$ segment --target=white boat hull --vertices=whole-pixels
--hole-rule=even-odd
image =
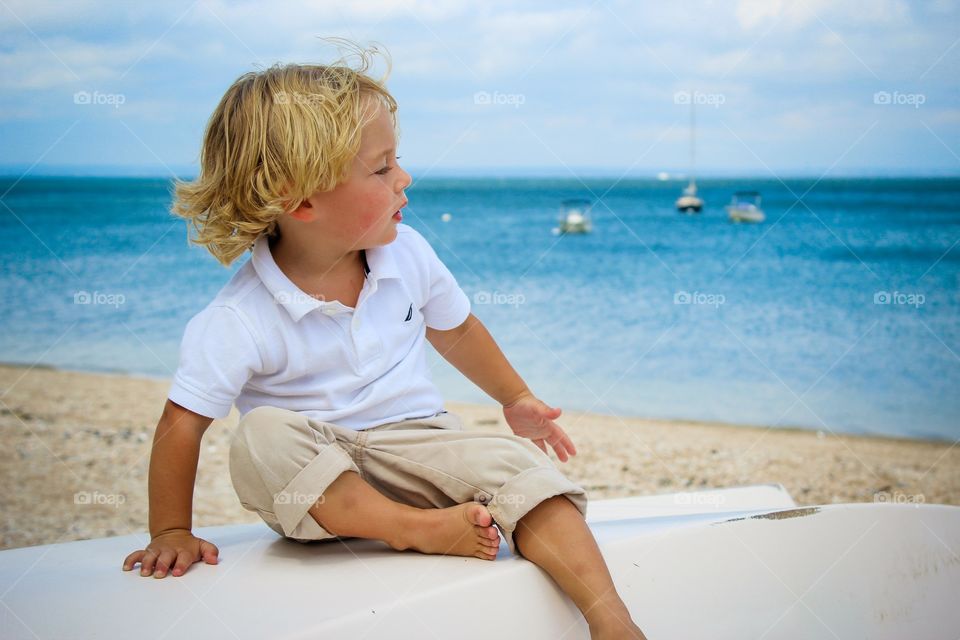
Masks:
[[[960,582],[960,560],[953,550],[960,550],[960,507],[927,505],[857,504],[788,510],[609,544],[603,549],[614,578],[630,610],[650,638],[666,637],[729,639],[863,638],[892,640],[954,638],[960,629],[960,607],[956,606]]]
[[[559,222],[559,228],[560,232],[565,233],[589,233],[592,229],[592,222],[587,218],[578,214],[572,214]]]
[[[700,213],[703,206],[703,202],[699,197],[693,196],[681,196],[675,203],[677,210],[682,213]]]
[[[220,566],[195,565],[184,578],[147,579],[118,568],[125,554],[148,541],[141,535],[0,551],[0,587],[3,593],[2,638],[371,638],[488,638],[581,639],[590,637],[580,613],[541,569],[502,548],[496,561],[392,551],[380,543],[364,540],[302,544],[281,539],[261,524],[202,529],[198,534],[219,544]],[[931,505],[834,505],[798,509],[779,485],[591,502],[587,515],[620,592],[638,623],[652,640],[659,638],[954,638],[960,626],[960,608],[955,605],[960,570],[960,508]]]
[[[745,209],[733,207],[726,207],[730,220],[733,222],[760,223],[765,221],[765,215],[763,211],[758,209]]]

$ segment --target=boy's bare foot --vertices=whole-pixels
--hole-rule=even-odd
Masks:
[[[411,549],[430,554],[469,556],[490,560],[495,559],[499,545],[499,533],[493,525],[492,517],[486,507],[477,503],[466,503],[443,509],[412,509],[404,520],[395,540],[389,542],[391,547],[400,550]]]

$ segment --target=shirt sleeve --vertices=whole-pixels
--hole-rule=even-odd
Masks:
[[[187,324],[181,345],[179,364],[168,396],[170,400],[198,414],[212,418],[223,418],[228,414],[234,401],[252,375],[262,369],[262,361],[257,343],[250,329],[238,312],[226,306],[213,306],[205,309],[191,319]]]
[[[426,265],[428,288],[426,301],[421,309],[427,326],[439,330],[447,330],[455,328],[464,322],[470,314],[471,307],[470,300],[460,287],[452,273],[439,258],[430,244],[417,232],[411,228],[416,239],[421,259]]]

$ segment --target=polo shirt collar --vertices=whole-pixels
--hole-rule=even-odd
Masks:
[[[256,239],[253,248],[252,265],[259,278],[277,303],[284,307],[296,323],[308,313],[328,305],[340,305],[339,301],[325,302],[308,295],[293,283],[282,271],[276,263],[269,248],[269,238],[264,233]],[[388,245],[364,250],[366,261],[366,276],[375,291],[380,279],[401,278],[393,253]]]
[[[368,249],[364,252],[368,268],[367,275],[368,279],[375,282],[384,279],[391,278],[400,279],[401,275],[396,263],[391,245],[375,247]]]

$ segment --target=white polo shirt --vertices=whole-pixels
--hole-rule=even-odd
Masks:
[[[358,430],[410,418],[432,416],[443,410],[442,397],[430,378],[425,357],[426,326],[445,331],[463,324],[470,312],[470,301],[425,239],[414,228],[398,223],[398,236],[391,244],[365,250],[368,272],[355,310],[336,301],[324,302],[309,296],[293,284],[274,262],[265,235],[255,241],[253,254],[209,305],[187,323],[180,350],[180,360],[168,398],[195,413],[214,418],[225,417],[234,403],[242,415],[260,405],[270,405],[300,412],[315,419]]]

